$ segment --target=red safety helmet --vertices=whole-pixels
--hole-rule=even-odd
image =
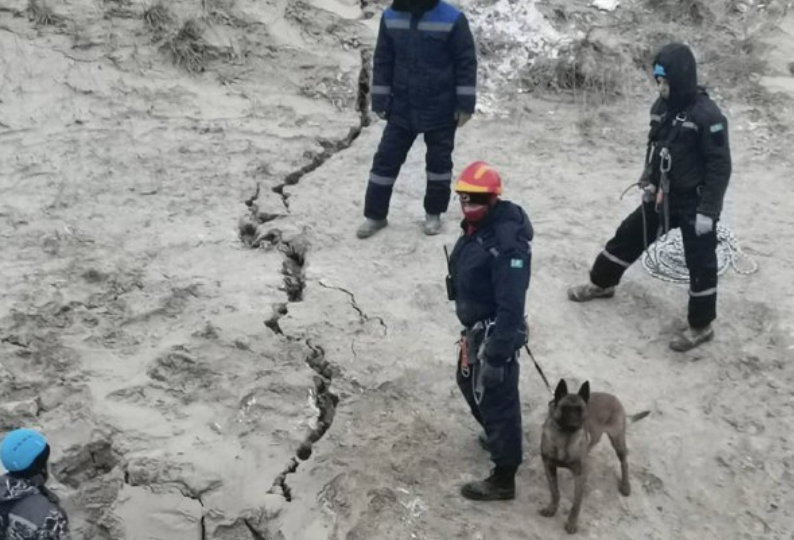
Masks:
[[[465,167],[456,180],[454,187],[454,191],[458,193],[486,193],[494,195],[501,195],[502,191],[501,179],[498,173],[489,165],[483,161],[475,161]]]

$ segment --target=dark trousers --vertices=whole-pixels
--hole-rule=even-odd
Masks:
[[[419,133],[394,122],[388,122],[384,130],[378,148],[374,157],[366,192],[364,214],[366,218],[381,220],[387,217],[394,185],[409,152]],[[454,148],[456,124],[448,127],[425,132],[424,139],[426,146],[426,168],[427,184],[424,205],[425,213],[437,215],[447,211],[451,195],[452,164],[452,155]]]
[[[701,328],[712,322],[716,317],[717,283],[717,249],[716,220],[712,232],[699,236],[695,232],[696,199],[677,202],[671,200],[670,221],[670,228],[679,227],[681,231],[686,263],[690,276],[690,284],[688,308],[688,322],[692,328]],[[592,283],[600,287],[609,287],[617,285],[626,269],[640,257],[645,249],[645,237],[649,244],[655,241],[661,218],[656,212],[654,203],[645,203],[632,212],[620,225],[601,253],[597,257],[591,269],[590,276]],[[643,205],[645,209],[645,222],[643,218]]]
[[[522,463],[522,444],[523,440],[521,411],[519,391],[519,372],[518,353],[504,366],[504,379],[502,383],[492,388],[486,388],[479,403],[475,399],[474,384],[476,379],[478,364],[470,364],[468,375],[462,372],[460,355],[456,372],[457,383],[475,419],[485,429],[492,460],[497,467],[516,467]]]

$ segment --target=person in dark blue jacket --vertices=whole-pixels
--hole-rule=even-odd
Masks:
[[[484,429],[485,437],[480,438],[481,443],[490,453],[495,466],[486,480],[466,483],[461,490],[463,497],[475,500],[513,499],[515,495],[515,474],[522,461],[522,422],[518,383],[519,379],[519,350],[527,342],[528,334],[525,318],[525,300],[531,275],[531,242],[534,234],[530,219],[521,207],[511,202],[500,200],[501,180],[497,172],[484,162],[478,161],[466,166],[455,184],[464,216],[462,227],[463,231],[450,256],[448,286],[450,300],[454,300],[457,316],[463,327],[456,379],[474,417]]]
[[[466,16],[450,4],[437,0],[394,0],[382,15],[373,59],[372,110],[387,123],[373,161],[366,190],[364,214],[366,221],[356,230],[359,238],[368,238],[387,225],[387,216],[394,185],[409,151],[419,134],[423,134],[426,146],[426,191],[424,201],[426,217],[423,229],[428,236],[438,234],[441,229],[440,215],[447,211],[451,194],[452,160],[456,129],[463,126],[474,114],[476,99],[477,62],[475,44]]]

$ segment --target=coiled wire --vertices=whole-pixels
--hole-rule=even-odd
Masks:
[[[685,260],[683,243],[680,229],[675,228],[660,237],[652,244],[648,246],[642,257],[642,265],[652,277],[669,282],[683,284],[689,284],[689,274]],[[717,251],[718,275],[722,275],[729,268],[733,268],[738,274],[747,275],[754,273],[758,270],[758,264],[742,251],[735,236],[726,226],[717,223]]]

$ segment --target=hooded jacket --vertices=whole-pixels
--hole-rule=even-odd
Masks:
[[[511,357],[526,341],[524,321],[526,296],[531,276],[531,243],[534,233],[530,218],[520,206],[508,201],[498,201],[473,233],[461,235],[450,256],[450,273],[454,280],[456,297],[455,301],[456,313],[462,325],[468,328],[480,321],[495,320],[495,325],[485,347],[484,356],[492,364],[499,365]],[[466,231],[467,225],[464,220],[461,227]]]
[[[58,504],[57,497],[44,486],[44,479],[40,476],[24,478],[2,474],[0,478],[0,538],[4,540],[69,540],[68,523],[67,517]]]
[[[661,47],[653,62],[662,66],[670,88],[670,93],[667,99],[658,98],[651,108],[648,155],[652,184],[659,186],[661,177],[660,168],[661,161],[660,152],[663,147],[668,147],[671,157],[671,166],[668,176],[670,180],[671,201],[694,206],[693,211],[718,219],[722,210],[724,198],[732,171],[732,165],[728,134],[728,122],[717,105],[713,102],[704,88],[698,86],[696,61],[692,52],[685,44],[674,43]]]
[[[416,132],[422,132],[454,126],[456,110],[472,114],[475,110],[477,65],[475,44],[467,19],[463,13],[448,3],[437,0],[395,0],[382,14],[373,60],[372,111],[386,114],[389,121]]]

